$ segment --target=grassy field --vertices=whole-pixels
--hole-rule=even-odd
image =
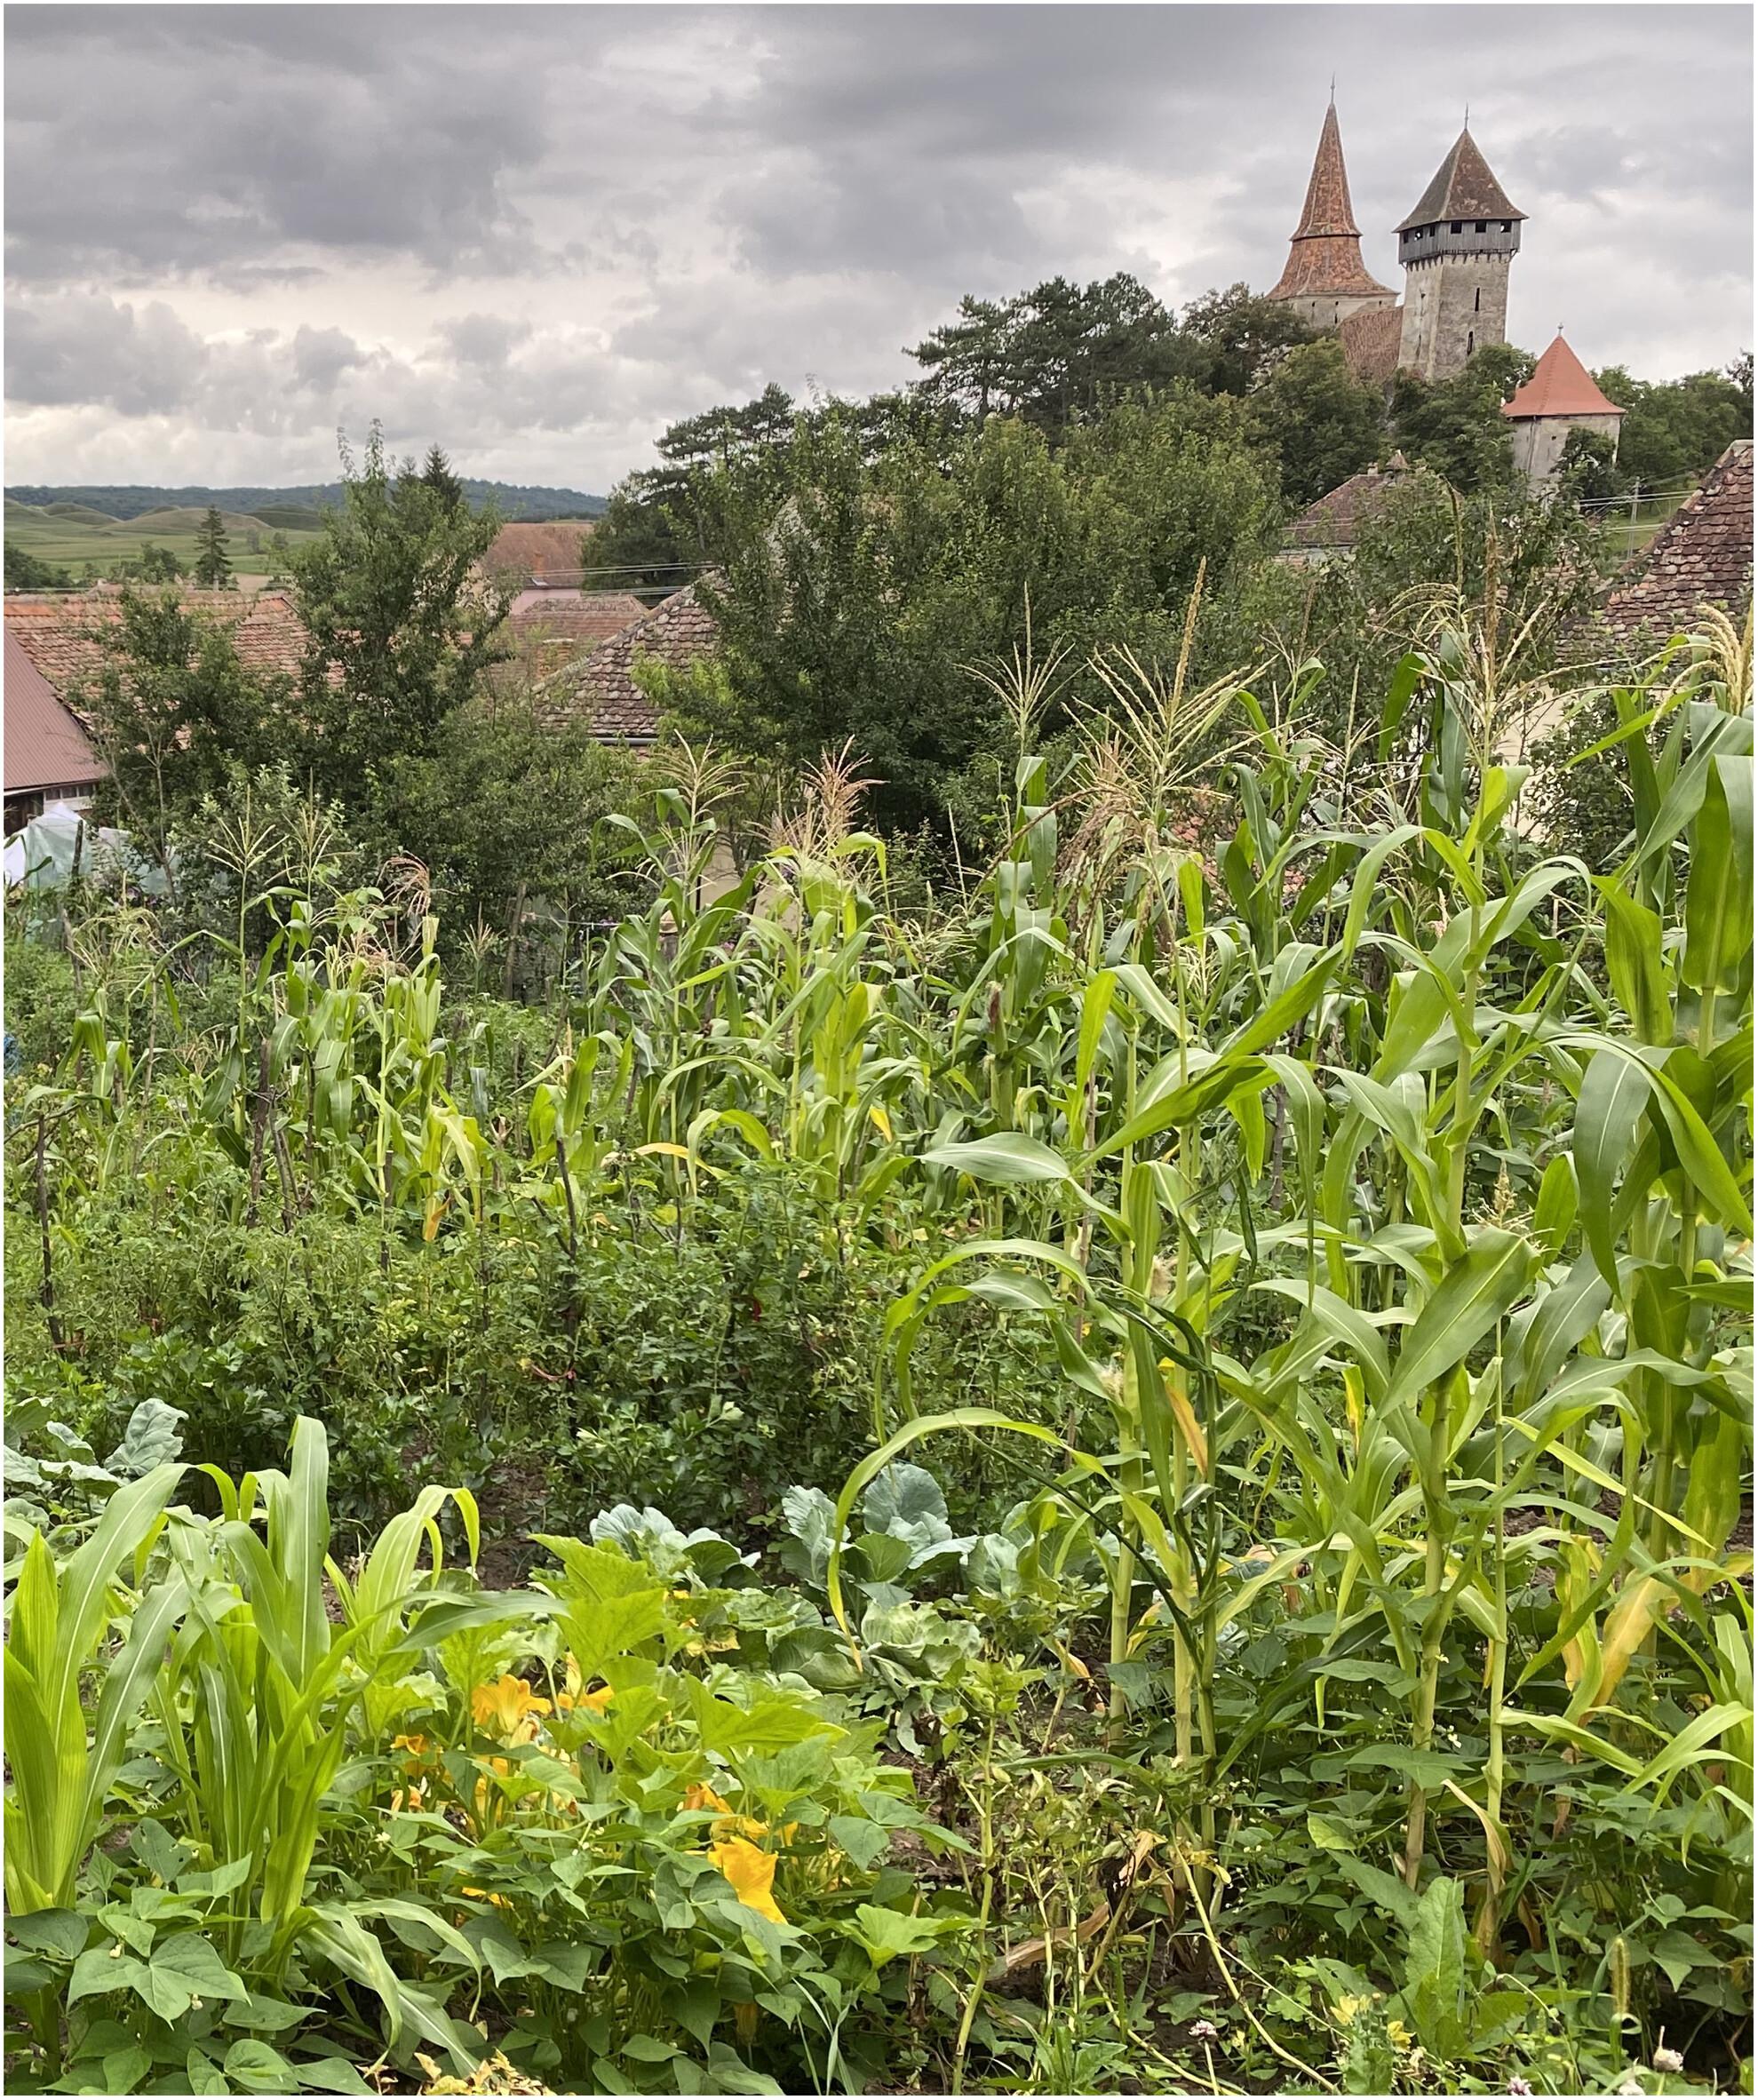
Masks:
[[[36,508],[7,497],[4,505],[4,529],[8,541],[45,561],[69,569],[77,579],[84,579],[88,563],[93,578],[104,578],[120,562],[138,558],[143,540],[170,549],[186,567],[195,559],[196,534],[204,513],[195,508],[163,509],[122,521],[87,506],[68,503]],[[239,572],[265,573],[277,567],[275,540],[277,531],[290,551],[317,537],[316,513],[282,508],[267,516],[223,513],[232,561]]]

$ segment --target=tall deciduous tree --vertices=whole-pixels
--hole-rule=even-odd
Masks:
[[[1722,372],[1700,372],[1670,383],[1652,384],[1634,378],[1624,368],[1608,368],[1595,376],[1606,396],[1627,411],[1619,426],[1618,468],[1635,483],[1646,489],[1674,484],[1703,474],[1730,443],[1754,432],[1750,357]]]
[[[471,695],[481,672],[507,654],[501,634],[513,588],[481,576],[479,567],[500,526],[492,507],[475,513],[406,462],[393,468],[375,424],[360,462],[343,445],[344,501],[325,514],[322,537],[293,556],[295,604],[309,636],[300,691],[309,740],[307,765],[321,787],[361,807],[363,785],[396,754],[430,752],[444,720]]]
[[[1179,362],[1180,373],[1206,393],[1249,394],[1284,352],[1313,340],[1313,332],[1288,303],[1253,292],[1245,283],[1237,282],[1223,290],[1210,290],[1188,305],[1181,316]]]
[[[1063,702],[1102,699],[1102,687],[1084,668],[1089,648],[1125,641],[1147,658],[1174,659],[1198,565],[1207,560],[1217,624],[1232,601],[1232,581],[1262,555],[1278,516],[1272,482],[1247,440],[1245,406],[1175,388],[1151,402],[1126,402],[1099,420],[1071,426],[1060,446],[1022,419],[995,417],[942,449],[903,438],[870,459],[853,415],[804,424],[784,454],[781,503],[769,482],[729,473],[722,497],[730,523],[723,577],[698,586],[721,627],[720,663],[691,674],[644,672],[660,705],[753,756],[793,770],[850,737],[878,784],[867,798],[877,822],[900,830],[942,819],[947,784],[977,755],[1006,743],[1005,712],[973,669],[1006,661],[1030,632],[1037,648],[1066,652]],[[1216,624],[1205,632],[1205,646],[1233,648]]]
[[[1349,370],[1340,345],[1332,338],[1290,347],[1251,397],[1253,431],[1278,458],[1284,496],[1296,507],[1310,504],[1371,463],[1384,445],[1386,428],[1384,397],[1380,388],[1359,382]]]
[[[105,658],[95,675],[70,688],[68,696],[91,728],[94,744],[112,771],[106,791],[139,840],[163,859],[169,831],[179,816],[208,792],[223,787],[230,765],[265,763],[283,744],[290,680],[256,673],[241,664],[230,632],[186,608],[175,592],[139,593],[124,585],[115,624],[98,630]]]
[[[1510,425],[1500,407],[1531,374],[1534,362],[1529,354],[1504,343],[1478,349],[1461,371],[1442,381],[1428,382],[1411,373],[1400,374],[1394,386],[1390,415],[1397,443],[1412,463],[1429,466],[1463,494],[1512,487],[1515,474]]]

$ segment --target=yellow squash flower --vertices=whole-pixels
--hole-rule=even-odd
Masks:
[[[583,1691],[584,1678],[577,1660],[570,1653],[565,1659],[565,1689],[556,1692],[555,1709],[565,1714],[583,1706],[601,1715],[608,1709],[615,1697],[614,1689],[607,1683],[591,1691]]]
[[[731,1836],[708,1848],[707,1857],[734,1889],[742,1904],[778,1924],[788,1922],[773,1897],[773,1883],[777,1862],[775,1855],[764,1852],[744,1837]]]
[[[527,1681],[515,1675],[503,1674],[497,1682],[478,1685],[472,1694],[472,1714],[478,1727],[508,1742],[534,1740],[537,1730],[536,1716],[552,1712],[550,1702],[535,1695]]]

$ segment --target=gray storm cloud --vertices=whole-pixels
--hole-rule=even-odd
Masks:
[[[158,478],[164,461],[219,479],[303,480],[330,472],[337,422],[381,415],[394,442],[442,441],[471,471],[601,489],[647,458],[662,423],[765,383],[861,393],[908,377],[903,350],[968,291],[996,297],[1046,276],[1134,269],[1173,304],[1219,282],[1273,280],[1295,218],[1332,74],[1369,266],[1395,276],[1392,232],[1452,139],[1468,97],[1474,131],[1531,222],[1512,289],[1511,334],[1538,346],[1561,321],[1584,357],[1659,377],[1728,362],[1750,338],[1751,17],[1715,6],[949,8],[11,7],[5,12],[8,440],[13,479]]]

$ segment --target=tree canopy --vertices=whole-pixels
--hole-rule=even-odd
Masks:
[[[293,597],[308,638],[299,698],[308,744],[306,763],[322,791],[357,800],[364,780],[400,754],[421,755],[433,750],[441,722],[472,694],[481,672],[506,654],[501,635],[512,588],[475,574],[500,526],[494,510],[473,511],[456,495],[448,474],[388,461],[376,425],[360,462],[344,447],[344,502],[325,515],[322,537],[292,556]]]

